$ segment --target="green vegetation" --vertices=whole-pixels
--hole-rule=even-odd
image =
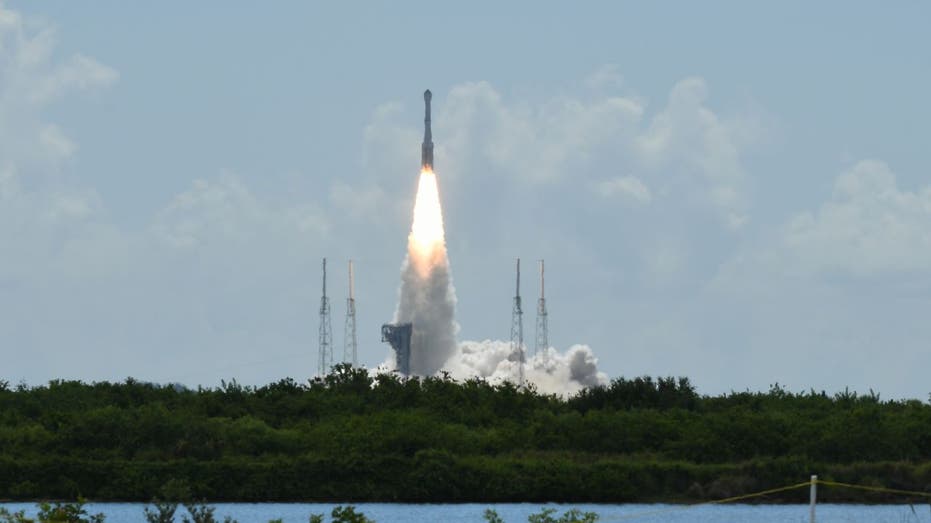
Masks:
[[[27,518],[24,511],[12,513],[0,506],[0,523],[106,523],[104,514],[89,515],[84,508],[84,499],[74,503],[38,504],[40,510],[37,519]],[[557,519],[553,516],[557,510],[550,508],[543,508],[540,513],[529,515],[527,523],[595,523],[600,516],[591,512],[582,512],[577,509],[571,509]],[[156,509],[145,507],[144,512],[147,523],[175,523],[174,513],[178,506],[176,502],[154,502]],[[190,518],[186,515],[182,517],[182,523],[218,523],[214,516],[215,508],[204,503],[186,503],[185,507],[188,511]],[[332,510],[330,523],[376,523],[358,511],[352,506],[337,506]],[[489,523],[504,523],[503,519],[493,510],[489,509],[484,511],[484,519]],[[310,514],[308,523],[325,523],[324,515],[320,514]],[[237,521],[227,516],[222,523],[237,523]],[[267,523],[282,523],[282,519],[274,519]],[[170,506],[170,513],[161,510]]]
[[[571,509],[566,512],[559,518],[554,517],[557,511],[552,508],[543,508],[540,513],[529,516],[528,523],[594,523],[599,519],[598,515],[592,512],[582,512],[577,509]],[[483,515],[487,523],[504,523],[504,521],[494,510],[486,509]]]
[[[79,498],[76,503],[51,503],[43,502],[38,504],[39,511],[36,520],[26,517],[24,511],[20,511],[12,513],[0,506],[0,523],[104,523],[105,519],[104,514],[88,514],[84,507],[85,501]]]
[[[24,510],[12,513],[0,506],[0,523],[105,523],[105,516],[101,514],[89,515],[84,508],[85,502],[82,498],[74,503],[38,503],[39,512],[36,519],[26,518]],[[220,523],[214,516],[215,508],[204,503],[188,502],[184,504],[188,514],[182,516],[182,523]],[[146,523],[175,523],[174,514],[178,507],[178,502],[163,502],[155,501],[155,508],[145,507],[144,512]],[[353,506],[337,506],[332,510],[330,523],[376,523],[356,511]],[[325,523],[324,516],[320,514],[310,514],[308,523]],[[222,523],[238,523],[227,515]],[[269,523],[282,523],[281,519],[269,520]]]
[[[874,394],[791,393],[777,386],[764,393],[735,393],[712,397],[698,395],[687,379],[621,379],[566,399],[475,380],[462,383],[443,378],[401,379],[340,366],[328,377],[303,384],[287,379],[259,388],[243,387],[233,381],[216,388],[186,389],[127,380],[121,384],[56,381],[40,387],[12,386],[0,381],[0,499],[76,499],[80,494],[92,499],[150,501],[173,484],[183,483],[198,500],[233,501],[577,502],[680,501],[714,499],[804,481],[812,472],[824,479],[924,491],[931,488],[931,405],[918,401],[884,401]],[[840,489],[823,489],[823,501],[904,501]],[[806,491],[786,492],[764,500],[804,501]]]

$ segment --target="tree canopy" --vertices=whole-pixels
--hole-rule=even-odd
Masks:
[[[878,394],[791,392],[775,385],[767,392],[739,392],[715,396],[699,395],[687,378],[621,378],[564,399],[507,383],[494,385],[478,380],[459,382],[443,377],[406,379],[338,365],[327,377],[301,382],[288,378],[260,387],[242,386],[234,380],[196,389],[126,380],[122,383],[59,381],[33,387],[0,383],[0,499],[76,498],[149,501],[168,483],[182,481],[198,496],[213,500],[460,501],[610,501],[704,499],[805,480],[810,473],[847,480],[881,480],[883,484],[920,489],[931,483],[931,405],[923,402],[881,400]]]

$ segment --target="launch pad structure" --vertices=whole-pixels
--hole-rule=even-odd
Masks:
[[[401,323],[399,324],[384,324],[382,327],[382,342],[388,342],[396,354],[396,367],[399,373],[406,376],[410,376],[411,335],[412,337],[412,323]]]

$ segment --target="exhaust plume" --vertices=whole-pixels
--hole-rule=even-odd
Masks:
[[[522,369],[527,383],[533,385],[542,393],[569,396],[582,389],[607,383],[607,376],[597,370],[597,358],[587,345],[573,345],[564,354],[549,346],[523,363],[511,357],[512,348],[510,342],[487,340],[481,342],[469,341],[457,342],[458,325],[454,318],[456,299],[446,247],[443,218],[436,175],[426,166],[420,174],[406,256],[402,266],[398,306],[394,318],[395,324],[412,323],[409,364],[411,375],[430,376],[444,371],[457,380],[481,378],[493,383],[515,382]],[[377,371],[385,372],[398,367],[390,360]]]
[[[455,336],[459,328],[454,319],[456,299],[451,279],[450,268],[446,250],[443,220],[436,175],[426,165],[420,175],[406,257],[402,265],[402,277],[399,300],[394,319],[395,323],[411,323],[413,327],[411,341],[410,372],[415,375],[431,375],[439,371],[456,350]]]

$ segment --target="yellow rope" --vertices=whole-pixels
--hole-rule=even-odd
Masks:
[[[720,504],[733,502],[754,497],[758,497],[770,494],[806,487],[811,485],[810,480],[805,482],[783,487],[771,489],[759,492],[737,496],[695,504],[694,506],[706,504]]]
[[[636,519],[692,509],[699,506],[723,504],[811,486],[811,480],[802,483],[721,499],[672,507],[660,510],[649,511],[611,517],[604,519],[614,521]],[[883,493],[931,498],[931,493],[862,485],[858,485],[818,479],[816,483],[824,486],[841,487]]]
[[[890,488],[859,485],[823,480],[818,479],[817,483],[822,485],[855,489],[875,492],[915,496],[931,498],[931,493],[926,492],[910,491]]]
[[[753,493],[721,499],[691,504],[673,507],[665,509],[624,515],[608,518],[604,520],[627,520],[658,515],[686,510],[705,505],[723,504],[767,495],[810,486],[812,482],[808,481],[807,482],[771,489]]]

